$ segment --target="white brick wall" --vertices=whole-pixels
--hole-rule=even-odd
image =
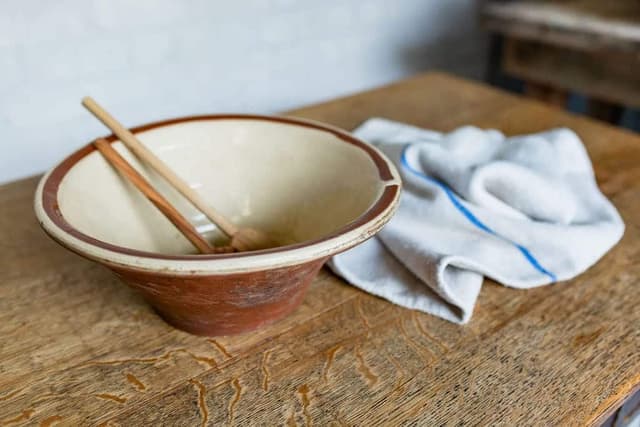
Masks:
[[[481,77],[485,61],[485,39],[475,26],[475,0],[55,0],[0,0],[0,183],[41,172],[93,137],[107,133],[79,104],[82,95],[92,95],[128,125],[179,115],[219,112],[275,112],[371,87],[431,68],[445,69],[472,77]]]

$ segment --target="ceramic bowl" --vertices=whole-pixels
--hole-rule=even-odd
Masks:
[[[379,151],[342,130],[315,122],[292,118],[248,115],[215,115],[183,118],[154,123],[132,129],[140,139],[215,207],[237,224],[263,230],[278,241],[280,246],[252,252],[210,255],[198,255],[192,246],[156,208],[116,172],[90,143],[72,154],[41,179],[35,198],[35,210],[42,227],[50,236],[68,249],[108,267],[127,283],[138,290],[163,318],[173,325],[191,333],[216,336],[249,331],[285,316],[300,304],[312,279],[328,258],[370,238],[389,220],[399,202],[400,182],[396,169]],[[223,241],[220,232],[159,177],[135,159],[113,135],[107,139],[211,241]]]

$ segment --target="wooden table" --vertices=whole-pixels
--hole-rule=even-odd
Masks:
[[[387,87],[295,111],[291,115],[314,118],[351,129],[370,116],[382,116],[444,131],[466,123],[503,129],[508,135],[542,130],[554,126],[570,126],[583,138],[594,162],[599,184],[620,210],[628,227],[622,242],[585,274],[573,281],[525,291],[504,288],[488,281],[484,284],[474,316],[467,326],[458,326],[432,316],[403,309],[354,289],[325,270],[314,282],[302,306],[290,317],[268,328],[247,335],[210,339],[193,336],[170,328],[134,293],[106,270],[57,246],[39,229],[32,212],[32,199],[37,177],[0,186],[0,423],[45,425],[219,425],[223,424],[302,425],[442,424],[567,425],[598,424],[640,386],[640,136],[453,77],[432,72]]]

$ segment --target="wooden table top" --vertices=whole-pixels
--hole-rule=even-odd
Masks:
[[[539,40],[569,47],[587,50],[605,50],[610,49],[628,51],[636,54],[640,49],[640,2],[636,0],[617,0],[608,2],[600,0],[523,0],[506,2],[498,0],[491,0],[483,4],[481,14],[486,26],[493,30],[521,38]]]
[[[223,424],[304,425],[438,424],[577,425],[598,423],[640,385],[640,153],[640,136],[444,74],[430,73],[361,94],[294,111],[290,114],[317,119],[351,129],[370,116],[381,116],[443,131],[465,124],[500,128],[507,134],[533,132],[556,126],[569,126],[583,138],[594,163],[599,184],[619,209],[628,227],[622,241],[597,264],[576,280],[530,290],[513,290],[485,281],[473,318],[467,326],[459,326],[426,314],[403,309],[351,287],[325,270],[318,275],[301,307],[285,320],[252,334],[211,339],[189,335],[167,326],[144,301],[106,269],[62,249],[40,230],[31,209],[36,177],[0,186],[0,424],[69,425],[219,425]]]

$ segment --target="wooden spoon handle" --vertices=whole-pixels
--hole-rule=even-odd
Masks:
[[[152,187],[150,183],[123,158],[106,140],[101,138],[96,140],[94,144],[108,162],[112,165],[153,203],[176,227],[200,252],[205,254],[216,253],[216,248],[212,247],[197,231],[179,211],[175,208],[159,193]]]
[[[83,105],[88,110],[116,135],[119,139],[141,159],[149,165],[160,175],[175,188],[197,208],[202,212],[228,236],[231,237],[238,231],[237,227],[225,217],[211,206],[195,191],[159,158],[151,151],[142,144],[136,137],[90,97],[86,97],[81,100]]]

